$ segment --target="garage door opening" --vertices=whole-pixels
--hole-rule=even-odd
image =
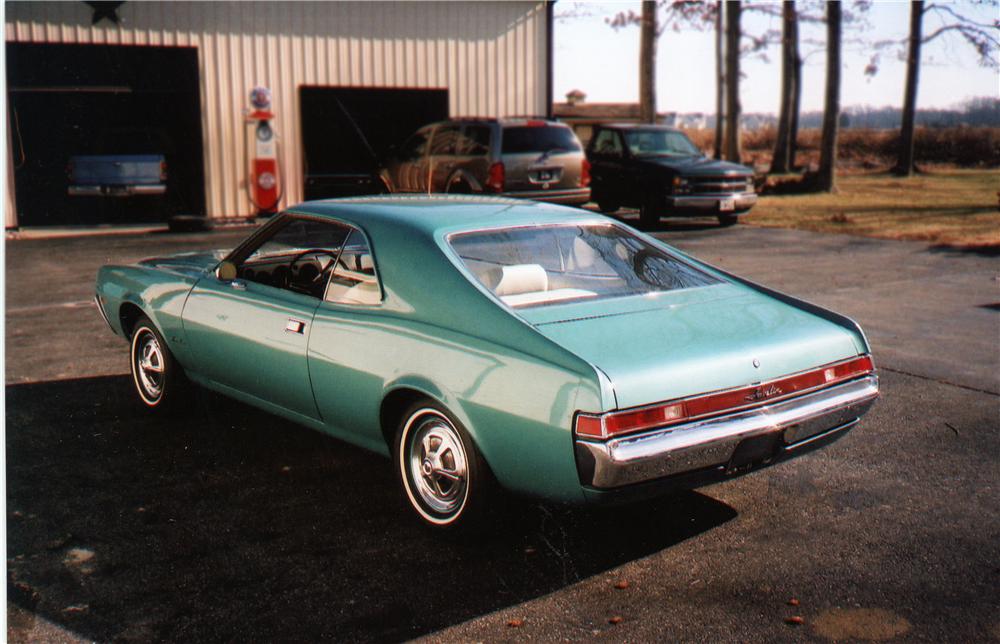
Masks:
[[[7,73],[11,139],[19,226],[84,225],[111,223],[165,222],[172,214],[205,214],[203,155],[197,48],[9,43],[7,47]],[[122,196],[69,196],[69,158],[78,155],[138,154],[164,154],[168,166],[165,195]]]
[[[381,161],[385,159],[392,146],[397,145],[421,126],[448,118],[448,89],[382,89],[303,86],[300,90],[302,145],[305,171],[304,192],[306,200],[377,193],[385,191],[377,176]]]

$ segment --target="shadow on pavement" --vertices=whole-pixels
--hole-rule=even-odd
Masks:
[[[405,640],[548,592],[663,549],[726,522],[737,514],[731,507],[694,492],[616,510],[591,511],[527,503],[496,532],[473,540],[431,534],[412,520],[399,499],[389,464],[385,459],[201,390],[187,416],[170,420],[154,418],[134,404],[127,376],[116,376],[11,386],[7,387],[8,596],[15,603],[88,638],[99,640],[238,641],[272,640],[309,641],[320,639]]]
[[[928,250],[933,253],[968,254],[980,255],[986,257],[1000,257],[1000,244],[972,244],[960,245],[939,244],[930,246]]]

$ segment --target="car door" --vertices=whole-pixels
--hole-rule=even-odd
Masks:
[[[625,151],[620,135],[616,130],[602,128],[597,131],[590,145],[591,171],[594,191],[600,194],[607,195],[614,200],[623,200],[626,195],[630,194],[630,186],[633,180],[626,168]]]
[[[363,231],[353,228],[326,291],[324,300],[316,310],[309,348],[310,373],[318,409],[329,431],[358,441],[371,443],[373,449],[384,449],[385,444],[377,428],[385,374],[393,372],[399,360],[391,331],[387,331],[381,309],[383,295],[371,245]]]
[[[232,254],[215,273],[207,275],[198,281],[186,301],[182,315],[185,339],[192,354],[197,356],[198,375],[214,384],[309,418],[319,418],[308,372],[307,352],[315,312],[321,301],[328,275],[345,240],[349,231],[345,226],[332,221],[285,214],[281,216]]]

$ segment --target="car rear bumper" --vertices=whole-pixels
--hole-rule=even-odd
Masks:
[[[759,196],[755,193],[741,193],[737,194],[721,195],[716,194],[710,195],[667,196],[667,206],[673,210],[706,211],[717,213],[735,212],[749,210],[757,203]],[[721,205],[724,200],[733,200],[733,210],[722,210]]]
[[[577,189],[559,190],[546,190],[518,191],[504,192],[501,196],[513,198],[534,200],[552,203],[572,205],[581,205],[590,201],[591,196],[591,192],[590,188],[575,188]]]
[[[878,378],[871,374],[862,378],[793,398],[730,414],[601,442],[581,440],[575,442],[576,458],[582,485],[593,490],[609,490],[669,477],[681,476],[713,469],[723,474],[738,473],[742,470],[805,453],[812,444],[835,434],[840,435],[854,426],[878,398]]]
[[[139,184],[135,185],[85,185],[81,186],[73,185],[68,187],[68,194],[71,196],[107,196],[111,197],[122,196],[147,195],[161,195],[165,194],[167,189],[165,185],[159,184]]]

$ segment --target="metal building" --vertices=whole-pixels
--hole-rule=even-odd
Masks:
[[[246,216],[255,212],[247,192],[251,128],[245,118],[249,91],[260,84],[272,90],[284,206],[322,194],[325,178],[332,173],[365,175],[375,157],[425,121],[452,116],[547,115],[551,101],[551,5],[543,1],[522,2],[143,2],[109,3],[59,2],[5,3],[8,168],[5,207],[7,227],[142,220],[181,212],[214,217]],[[66,196],[66,159],[116,136],[136,138],[137,133],[165,149],[170,168],[167,199],[157,213],[144,206],[124,210],[116,204],[135,200],[88,198],[90,202]]]

